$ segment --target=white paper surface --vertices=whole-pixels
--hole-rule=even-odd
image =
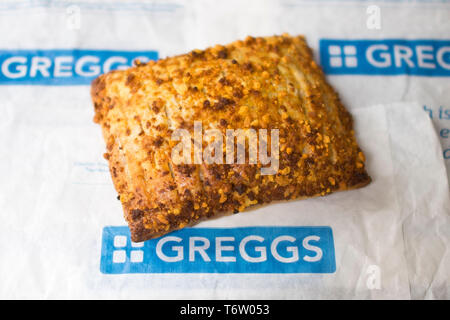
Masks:
[[[447,138],[438,136],[442,129],[448,128],[448,119],[439,119],[439,108],[450,108],[448,77],[382,76],[334,76],[327,76],[353,115],[359,144],[366,154],[368,171],[374,181],[365,188],[314,199],[275,204],[240,214],[202,222],[198,227],[277,226],[330,226],[333,232],[337,271],[330,274],[211,274],[104,274],[99,271],[103,227],[124,225],[122,210],[102,155],[105,148],[99,127],[92,123],[93,111],[87,85],[65,86],[43,85],[0,85],[0,142],[2,146],[0,150],[0,204],[2,220],[0,227],[0,298],[348,298],[437,299],[450,298],[450,201],[444,150],[449,147]],[[427,38],[448,39],[449,7],[445,4],[402,4],[387,2],[378,3],[382,10],[382,29],[376,30],[365,29],[367,4],[356,1],[344,1],[344,5],[324,0],[321,6],[306,1],[290,2],[261,1],[246,3],[197,1],[172,3],[172,7],[154,7],[148,1],[136,9],[114,0],[106,10],[94,1],[90,6],[76,1],[82,13],[80,29],[67,29],[67,4],[43,4],[32,7],[26,0],[21,7],[6,3],[0,9],[0,29],[9,31],[0,34],[0,49],[72,49],[157,50],[161,57],[253,35],[266,35],[284,32],[305,34],[316,55],[320,38]],[[423,109],[424,105],[433,110],[433,123]]]
[[[448,185],[443,162],[438,156],[441,150],[431,122],[421,110],[408,104],[395,104],[390,106],[376,106],[354,112],[358,140],[367,156],[368,170],[374,181],[367,187],[315,199],[275,204],[247,212],[201,223],[197,227],[228,227],[262,225],[274,226],[278,225],[331,226],[335,239],[337,271],[333,274],[318,275],[304,274],[275,275],[241,274],[195,274],[104,275],[99,271],[99,260],[102,228],[107,225],[124,225],[119,201],[115,201],[115,194],[108,173],[103,168],[101,157],[103,146],[99,128],[89,121],[93,112],[66,113],[66,118],[77,119],[73,125],[62,124],[54,126],[45,125],[55,116],[53,110],[42,111],[40,121],[24,117],[15,117],[4,129],[1,136],[3,148],[15,153],[9,162],[3,163],[2,207],[5,214],[0,232],[2,245],[0,270],[1,280],[0,293],[1,297],[78,298],[100,297],[119,298],[394,298],[448,297],[448,276],[449,210]],[[381,277],[381,288],[370,290],[367,285],[370,266],[378,266]],[[76,174],[84,168],[80,163],[92,163],[91,167],[99,170],[90,175]],[[403,124],[402,116],[406,113],[412,121]],[[394,128],[401,127],[409,135],[405,137]]]

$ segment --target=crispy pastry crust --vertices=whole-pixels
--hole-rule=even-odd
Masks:
[[[328,85],[320,68],[313,60],[312,54],[303,36],[292,37],[285,34],[281,36],[258,38],[249,37],[225,46],[217,46],[203,50],[195,50],[187,54],[135,66],[125,71],[112,71],[94,80],[91,93],[95,108],[95,121],[101,125],[107,146],[105,157],[108,161],[114,185],[120,196],[133,241],[137,242],[160,236],[171,231],[223,212],[239,212],[252,205],[268,203],[275,200],[302,199],[365,186],[371,181],[365,169],[365,158],[355,139],[351,116],[343,106],[334,90]],[[225,129],[279,129],[279,172],[274,175],[260,175],[261,164],[192,164],[176,165],[171,158],[171,148],[175,145],[170,136],[175,128],[187,129],[193,137],[194,121],[202,121],[203,130],[217,128],[225,135]]]

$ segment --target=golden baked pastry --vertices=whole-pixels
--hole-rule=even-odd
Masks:
[[[250,37],[224,46],[219,45],[205,50],[194,50],[187,54],[142,64],[137,61],[134,67],[121,71],[112,71],[95,79],[92,85],[92,97],[95,108],[95,121],[101,125],[107,146],[105,157],[108,161],[113,181],[122,203],[133,241],[137,242],[160,236],[171,231],[223,212],[239,212],[250,206],[274,201],[322,196],[337,191],[361,187],[369,184],[370,178],[365,169],[365,158],[355,139],[351,116],[341,103],[338,96],[326,81],[320,67],[315,62],[303,36],[283,35],[257,38]],[[173,133],[180,129],[194,137],[195,123],[202,125],[201,135],[212,128],[226,137],[227,129],[252,129],[257,133],[266,130],[267,136],[257,135],[258,141],[267,141],[269,151],[272,141],[278,141],[279,150],[272,150],[270,155],[276,164],[274,174],[263,174],[261,170],[270,165],[258,158],[251,163],[249,143],[245,144],[247,163],[226,161],[224,152],[224,163],[207,163],[204,159],[194,158],[195,150],[183,162],[173,158],[173,149],[181,141],[174,138]],[[212,140],[204,136],[196,150],[203,153]],[[209,154],[216,156],[218,148]]]

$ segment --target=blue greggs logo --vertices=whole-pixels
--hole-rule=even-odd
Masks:
[[[0,85],[89,85],[91,81],[101,74],[116,69],[123,69],[131,66],[134,60],[138,59],[143,62],[159,59],[157,51],[124,51],[102,50],[57,49],[56,49],[52,50],[0,50]]]
[[[374,40],[353,40],[331,39],[321,39],[319,44],[320,50],[320,61],[325,73],[335,75],[383,75],[387,76],[398,75],[430,76],[450,76],[450,40],[416,40],[396,39]]]
[[[103,229],[100,271],[106,274],[141,273],[332,273],[336,271],[334,244],[332,231],[330,227],[268,226],[229,228],[187,228],[173,232],[165,236],[140,243],[131,242],[129,228],[124,226],[116,227],[110,226]]]

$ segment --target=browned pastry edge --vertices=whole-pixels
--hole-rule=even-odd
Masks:
[[[151,229],[147,229],[143,227],[143,223],[138,220],[128,224],[131,234],[131,238],[133,242],[139,242],[144,241],[150,239],[157,238],[168,233],[166,232],[154,233]],[[363,182],[354,185],[348,188],[344,188],[333,191],[335,192],[339,192],[352,190],[364,187],[372,182],[370,176],[369,179]],[[203,218],[195,221],[193,221],[185,226],[178,228],[171,229],[171,231],[179,230],[180,229],[193,226],[203,220],[207,220],[207,218]],[[317,197],[324,196],[320,194],[314,194],[316,195],[296,198],[295,200],[304,200]],[[233,214],[230,212],[222,212],[218,214],[225,216]],[[255,210],[260,205],[256,205],[250,208],[255,207]]]

